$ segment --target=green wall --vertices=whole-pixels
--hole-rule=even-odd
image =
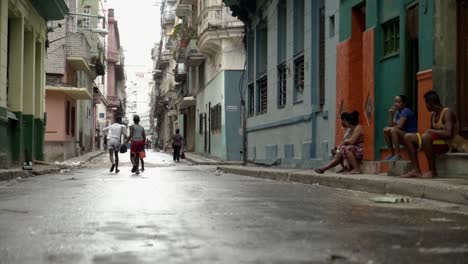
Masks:
[[[340,7],[340,35],[339,37],[341,42],[351,38],[352,25],[351,20],[352,9],[362,4],[367,3],[366,8],[366,29],[374,28],[375,32],[375,66],[374,70],[375,92],[375,139],[376,141],[374,153],[377,160],[380,156],[380,149],[385,146],[382,129],[388,124],[388,108],[392,105],[392,101],[394,96],[405,92],[406,82],[405,72],[406,50],[406,8],[413,3],[419,2],[419,71],[431,69],[433,65],[434,50],[433,39],[433,22],[434,4],[433,0],[422,1],[406,0],[376,0],[372,1],[354,0],[342,0]],[[382,23],[395,18],[399,16],[400,24],[400,50],[398,54],[387,58],[383,58],[383,40]]]

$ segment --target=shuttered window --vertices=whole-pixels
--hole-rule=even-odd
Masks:
[[[268,42],[267,23],[264,21],[257,26],[256,40],[257,44],[256,51],[256,68],[257,72],[256,73],[257,77],[266,74],[267,70],[268,54]]]
[[[304,51],[304,27],[305,19],[304,21],[305,13],[304,0],[294,0],[294,53],[295,55],[300,53]]]

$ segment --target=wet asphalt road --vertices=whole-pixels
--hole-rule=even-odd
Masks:
[[[187,163],[173,164],[169,156],[158,153],[148,153],[147,170],[140,176],[131,176],[128,161],[117,176],[108,172],[105,155],[83,170],[10,182],[0,183],[0,263],[94,263],[98,264],[123,263],[468,263],[468,221],[467,208],[415,199],[409,204],[378,204],[368,201],[375,195],[316,186],[266,180],[218,173],[213,167],[191,166]]]

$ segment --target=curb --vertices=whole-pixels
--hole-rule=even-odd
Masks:
[[[269,170],[264,170],[256,168],[217,167],[225,173],[275,180],[297,182],[307,184],[316,184],[328,187],[382,194],[392,194],[401,195],[459,204],[468,205],[468,188],[454,185],[442,182],[435,182],[428,180],[395,179],[391,177],[375,175],[344,176],[339,174],[332,174],[320,175],[305,171]]]
[[[8,181],[20,178],[24,179],[33,177],[57,173],[64,169],[73,169],[77,168],[73,166],[59,165],[52,164],[48,166],[43,166],[38,170],[34,170],[30,171],[19,169],[14,169],[10,170],[0,171],[0,181]],[[107,152],[104,151],[91,155],[85,159],[82,163],[87,163],[96,158],[106,153]]]

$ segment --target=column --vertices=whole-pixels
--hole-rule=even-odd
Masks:
[[[6,168],[8,163],[8,153],[9,153],[7,137],[8,132],[7,131],[8,124],[7,113],[7,72],[7,63],[8,31],[8,0],[0,0],[0,168]]]
[[[36,52],[35,53],[35,101],[34,120],[35,128],[34,132],[35,152],[35,160],[44,160],[44,149],[45,127],[44,117],[45,87],[45,57],[45,46],[43,41],[38,41],[35,45]]]
[[[18,121],[9,128],[9,132],[8,141],[10,142],[12,161],[18,161],[22,160],[23,154],[22,116],[23,112],[23,78],[24,74],[23,70],[24,54],[24,20],[22,16],[18,18],[13,18],[9,20],[10,25],[9,52],[9,58],[10,58],[8,66],[9,69],[8,74],[8,89],[7,93],[8,99],[8,106],[10,111],[14,112],[18,120]]]
[[[23,120],[22,125],[25,160],[29,161],[34,159],[34,123],[35,101],[35,80],[36,66],[35,62],[36,56],[36,51],[35,34],[31,31],[25,31],[24,36],[24,46],[23,69],[24,76],[23,77]]]

